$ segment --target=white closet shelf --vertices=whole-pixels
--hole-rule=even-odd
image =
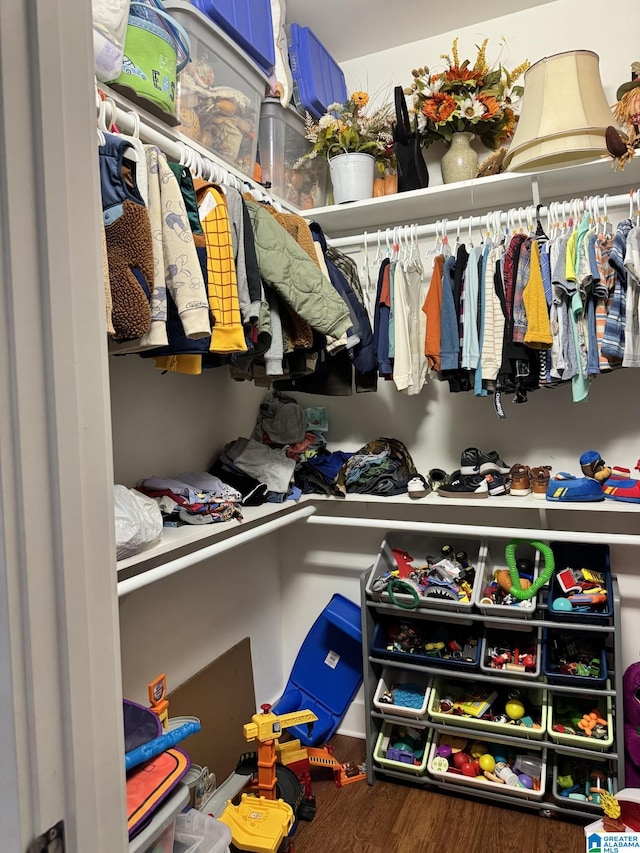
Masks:
[[[525,206],[531,203],[567,200],[596,193],[600,196],[640,185],[640,156],[628,163],[624,171],[615,170],[611,158],[596,160],[583,164],[536,172],[508,173],[444,185],[431,186],[425,189],[338,205],[327,206],[304,211],[305,218],[318,222],[328,237],[349,236],[363,231],[415,223],[478,212]]]
[[[490,497],[486,499],[445,499],[433,493],[422,499],[412,499],[405,495],[386,497],[351,495],[343,499],[313,495],[306,496],[297,501],[243,508],[244,520],[209,525],[166,528],[159,544],[139,554],[117,562],[118,592],[121,596],[278,529],[302,521],[326,525],[416,530],[465,528],[466,534],[479,535],[491,530],[495,536],[523,536],[529,533],[574,541],[600,541],[606,535],[607,541],[640,546],[640,534],[600,532],[596,529],[617,518],[640,515],[640,505],[613,501],[578,503],[554,503],[526,497]],[[528,511],[532,514],[524,524],[521,512],[513,526],[496,527],[496,511],[508,514],[509,510]],[[460,525],[453,518],[456,509],[473,507],[481,511],[470,524]],[[562,516],[567,513],[570,525],[566,531]],[[553,521],[548,518],[547,509],[552,511]],[[452,511],[452,520],[447,520],[447,511]]]

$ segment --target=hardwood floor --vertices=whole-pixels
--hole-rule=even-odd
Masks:
[[[295,853],[584,853],[586,848],[582,822],[569,822],[556,818],[543,818],[536,812],[496,806],[462,795],[444,794],[435,788],[426,790],[401,783],[378,781],[370,787],[365,780],[337,789],[332,777],[324,778],[314,769],[312,779],[317,805],[316,817],[311,823],[300,822],[294,837]],[[337,760],[361,763],[364,758],[364,741],[337,735],[332,740]]]

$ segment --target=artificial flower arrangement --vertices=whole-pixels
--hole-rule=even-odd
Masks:
[[[300,158],[294,166],[299,167],[303,162],[319,155],[328,159],[344,153],[364,153],[372,155],[377,161],[382,172],[393,155],[392,121],[394,116],[393,105],[387,104],[367,112],[366,108],[369,103],[369,95],[362,91],[352,93],[345,103],[333,103],[328,106],[327,112],[316,122],[308,113],[305,120],[305,137],[313,145],[312,149]]]
[[[526,60],[510,72],[501,63],[490,69],[486,57],[487,38],[478,48],[474,65],[468,60],[460,61],[458,50],[458,38],[453,40],[452,55],[441,55],[446,65],[444,70],[432,73],[427,67],[412,70],[413,83],[404,93],[413,97],[419,130],[427,145],[439,139],[449,142],[455,132],[471,132],[488,148],[495,149],[513,136],[523,87],[515,84],[531,64]]]

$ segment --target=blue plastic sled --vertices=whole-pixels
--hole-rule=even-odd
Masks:
[[[360,607],[340,594],[335,594],[316,620],[307,635],[298,654],[283,695],[273,706],[272,711],[276,714],[283,714],[303,709],[311,710],[319,717],[310,734],[305,726],[294,726],[287,730],[305,746],[322,745],[334,734],[359,688],[363,677],[361,617]]]

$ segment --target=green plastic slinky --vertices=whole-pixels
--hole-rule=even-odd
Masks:
[[[505,550],[505,557],[512,584],[510,594],[519,601],[528,600],[534,597],[539,589],[549,582],[553,573],[555,564],[552,549],[547,545],[538,541],[520,540],[514,540],[508,544]],[[528,589],[522,589],[521,581],[516,564],[516,550],[519,544],[527,544],[539,551],[544,559],[544,568],[538,577]]]
[[[419,594],[415,587],[411,584],[403,580],[397,579],[392,579],[387,587],[387,591],[392,602],[396,606],[403,609],[412,610],[417,609],[419,602]],[[396,596],[396,594],[409,594],[412,598],[412,602],[408,604],[402,603]]]

